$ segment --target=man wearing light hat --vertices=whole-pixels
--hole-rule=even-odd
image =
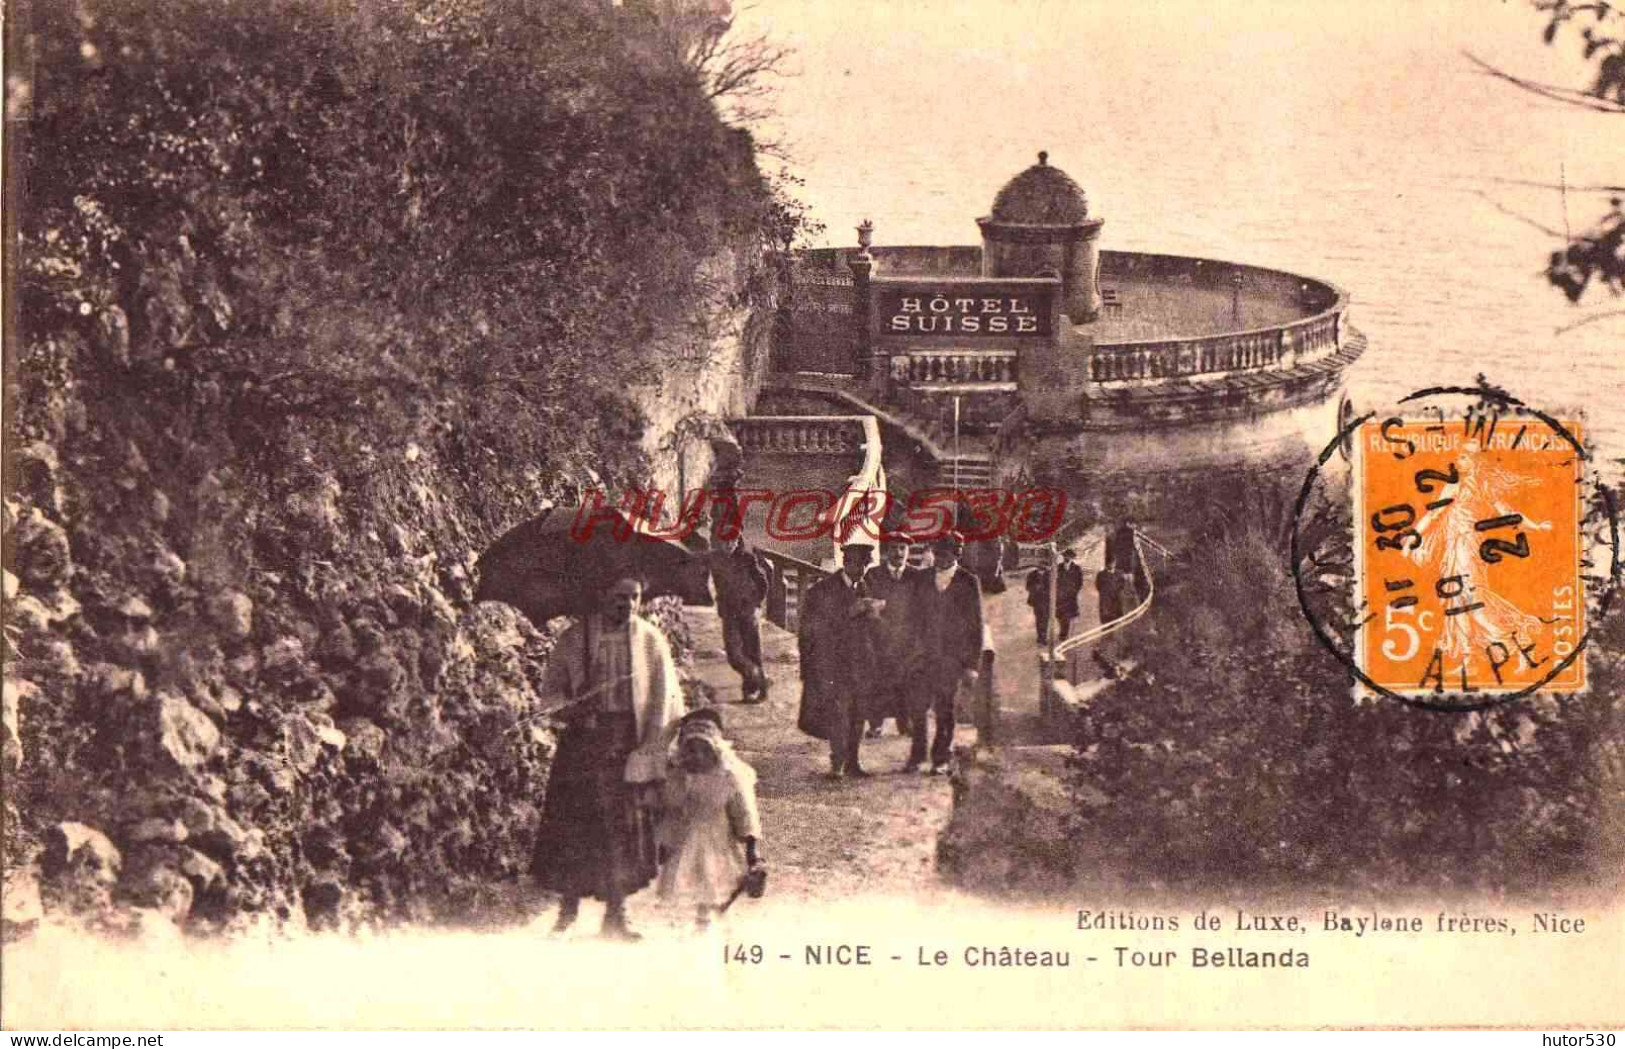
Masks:
[[[803,688],[798,727],[809,735],[829,741],[831,778],[869,776],[860,765],[859,751],[864,715],[864,699],[872,688],[873,634],[879,602],[871,599],[861,579],[873,556],[872,542],[857,540],[842,545],[842,569],[818,581],[807,591],[802,605],[798,638]]]
[[[657,867],[655,821],[666,764],[667,730],[682,716],[684,703],[675,661],[662,631],[638,615],[642,584],[629,578],[619,580],[606,591],[599,612],[578,619],[560,636],[549,659],[544,690],[551,704],[566,701],[560,712],[566,723],[551,772],[532,870],[540,886],[563,897],[555,931],[561,932],[575,922],[581,898],[590,896],[606,902],[603,936],[630,941],[639,937],[627,927],[625,900],[653,880]]]

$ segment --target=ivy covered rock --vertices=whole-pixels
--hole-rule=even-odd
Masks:
[[[525,874],[550,766],[552,729],[534,716],[553,636],[506,607],[472,605],[476,556],[509,527],[593,484],[649,485],[663,437],[631,391],[659,391],[664,363],[654,350],[716,330],[717,310],[769,309],[777,275],[761,249],[791,240],[798,217],[757,171],[750,137],[726,126],[667,23],[593,0],[335,5],[317,0],[175,0],[161,4],[26,0],[7,11],[32,60],[12,83],[17,162],[34,174],[18,218],[18,334],[14,433],[20,486],[3,508],[7,552],[6,859],[10,872],[37,862],[43,908],[90,914],[109,928],[231,929],[261,921],[335,927],[402,919],[468,921]],[[739,350],[747,376],[767,359],[755,342]],[[682,648],[681,620],[668,608],[656,612]]]

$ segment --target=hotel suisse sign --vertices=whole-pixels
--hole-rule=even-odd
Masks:
[[[1052,288],[1013,291],[950,286],[940,291],[884,288],[877,291],[876,310],[879,335],[898,337],[949,337],[1048,338],[1052,333]]]

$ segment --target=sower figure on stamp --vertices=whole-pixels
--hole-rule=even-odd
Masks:
[[[730,665],[741,677],[741,701],[750,704],[766,702],[769,682],[764,672],[761,645],[760,608],[768,595],[769,578],[758,556],[746,543],[741,533],[730,540],[724,537],[723,519],[719,517],[712,526],[713,554],[711,568],[727,658]]]
[[[919,592],[923,595],[915,620],[922,651],[922,664],[915,708],[911,712],[912,746],[904,772],[917,772],[927,755],[927,713],[935,713],[936,727],[930,750],[932,775],[946,771],[951,757],[955,722],[955,696],[960,683],[974,684],[978,678],[983,649],[984,628],[979,580],[958,564],[964,540],[953,531],[933,541],[934,568]]]
[[[637,614],[642,585],[626,578],[609,588],[600,611],[574,622],[560,637],[549,660],[545,690],[550,699],[570,701],[562,714],[566,722],[552,769],[532,868],[540,887],[558,892],[563,899],[554,932],[562,932],[575,922],[583,896],[606,902],[602,933],[610,939],[637,940],[627,925],[625,899],[654,880],[657,868],[655,823],[670,736],[666,733],[682,714],[683,699],[674,658],[660,630]]]
[[[804,595],[798,639],[803,687],[798,726],[805,733],[829,741],[831,778],[869,776],[860,764],[859,753],[864,714],[864,698],[873,686],[872,655],[878,603],[868,597],[861,580],[874,551],[872,544],[855,542],[842,546],[843,569],[816,582]]]
[[[881,543],[882,563],[869,569],[862,580],[867,596],[884,602],[875,634],[875,672],[872,692],[866,715],[872,736],[878,736],[885,718],[894,718],[900,734],[909,733],[909,698],[918,670],[917,617],[914,595],[929,573],[908,566],[909,538],[905,535],[888,535]]]

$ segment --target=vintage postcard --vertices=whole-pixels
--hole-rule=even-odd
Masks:
[[[1625,1024],[1625,616],[1619,516],[1625,469],[1624,10],[1575,0],[1341,3],[893,0],[25,0],[5,9],[3,1024],[9,1031],[241,1029],[1158,1029],[1457,1028],[1601,1031]]]

